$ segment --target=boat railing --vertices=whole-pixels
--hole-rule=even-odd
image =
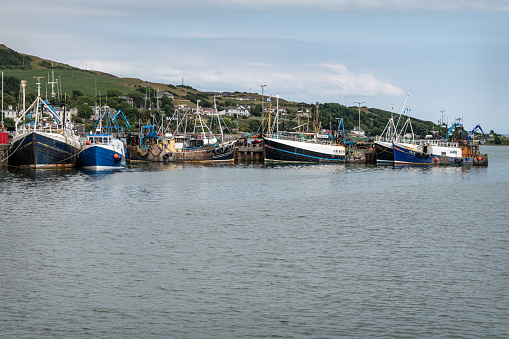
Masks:
[[[314,133],[306,133],[290,132],[281,133],[277,134],[267,135],[267,137],[284,140],[296,141],[312,143],[316,143],[328,145],[332,144],[332,140],[327,137],[329,136],[323,135],[318,135]]]
[[[457,147],[459,146],[458,142],[450,142],[442,140],[426,139],[422,139],[420,140],[415,140],[415,144],[424,146],[425,145],[437,146],[444,147]]]

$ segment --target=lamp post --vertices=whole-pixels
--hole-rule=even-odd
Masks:
[[[360,133],[361,129],[360,127],[361,123],[360,116],[360,105],[366,102],[353,102],[359,105],[359,121],[358,134],[360,139]]]
[[[260,85],[262,90],[262,127],[261,125],[262,129],[262,136],[263,138],[264,130],[264,98],[263,91],[265,86],[268,86],[266,85]]]

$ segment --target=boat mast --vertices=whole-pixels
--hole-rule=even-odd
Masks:
[[[221,134],[221,143],[225,142],[224,141],[223,130],[221,124],[220,119],[217,108],[216,101],[216,96],[214,96],[214,107],[219,126]]]
[[[279,138],[279,95],[276,96],[277,101],[276,110],[276,138]]]
[[[42,113],[42,109],[43,109],[42,105],[40,106],[41,100],[42,102],[41,95],[41,84],[40,79],[45,77],[33,77],[37,79],[37,96],[35,104],[35,110],[34,127],[34,131],[35,131],[37,127],[37,123],[39,119],[39,107],[41,110],[41,115]]]

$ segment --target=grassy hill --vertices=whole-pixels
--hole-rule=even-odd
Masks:
[[[100,93],[105,93],[108,89],[112,88],[120,90],[125,93],[133,91],[136,85],[143,84],[143,80],[135,79],[121,78],[108,74],[96,71],[88,71],[60,63],[54,62],[52,67],[52,61],[33,56],[18,53],[10,49],[3,45],[0,45],[0,68],[6,76],[13,76],[22,80],[26,80],[30,88],[36,92],[36,77],[44,77],[41,81],[42,85],[41,89],[42,93],[51,92],[51,85],[46,84],[52,80],[52,70],[54,75],[55,81],[58,81],[62,92],[71,94],[73,90],[78,90],[87,95],[93,96]]]

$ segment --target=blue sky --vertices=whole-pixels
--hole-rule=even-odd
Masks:
[[[147,81],[180,84],[183,76],[185,84],[206,91],[249,91],[261,93],[260,85],[266,85],[264,93],[300,102],[337,102],[352,107],[355,101],[365,101],[365,106],[397,111],[406,93],[411,93],[408,102],[411,116],[436,122],[444,109],[445,119],[451,124],[457,118],[463,118],[467,129],[479,124],[487,131],[492,129],[500,133],[509,133],[509,1],[431,0],[335,0],[279,0],[154,1],[110,0],[70,1],[56,0],[40,1],[26,0],[21,7],[17,1],[3,0],[0,42],[19,52],[40,56],[82,68],[91,68],[125,77],[136,77]]]

